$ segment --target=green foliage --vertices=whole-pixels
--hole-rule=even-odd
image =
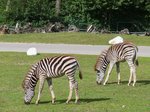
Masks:
[[[16,23],[16,21],[25,22],[31,22],[35,25],[42,25],[48,23],[49,21],[51,22],[60,21],[67,24],[73,24],[79,26],[77,27],[82,27],[82,24],[93,24],[101,28],[106,28],[112,30],[122,30],[123,28],[127,28],[131,31],[143,31],[150,27],[150,1],[148,0],[91,0],[61,0],[60,14],[56,18],[55,14],[55,10],[56,0],[10,0],[9,9],[8,11],[5,11],[7,4],[8,0],[1,0],[0,3],[0,12],[2,12],[0,15],[0,23],[4,22],[9,23]]]
[[[0,23],[4,23],[5,21],[5,14],[4,16],[5,6],[2,4],[6,4],[6,0],[0,0]]]
[[[27,22],[31,22],[36,23],[40,25],[46,24],[48,21],[49,20],[53,17],[51,16],[54,15],[54,0],[52,0],[50,3],[50,0],[45,0],[43,3],[43,0],[37,0],[39,1],[35,0],[28,0],[26,4],[27,8],[25,9],[24,18],[25,16],[25,21]]]

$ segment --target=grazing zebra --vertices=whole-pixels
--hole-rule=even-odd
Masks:
[[[119,63],[124,61],[128,61],[127,62],[130,68],[130,76],[128,84],[129,87],[130,84],[133,76],[133,86],[135,85],[136,81],[136,68],[135,64],[136,65],[138,66],[137,53],[138,49],[133,43],[129,42],[122,42],[124,43],[115,44],[110,47],[106,50],[103,51],[97,60],[96,64],[95,65],[95,71],[97,71],[97,77],[96,81],[99,85],[101,83],[104,78],[104,76],[106,69],[108,65],[109,64],[110,64],[109,67],[107,75],[105,80],[103,84],[104,86],[107,83],[109,76],[114,65],[115,63],[116,65],[116,69],[118,77],[118,85],[120,81],[120,70]]]
[[[82,78],[82,74],[79,65],[77,61],[74,57],[68,56],[54,56],[56,57],[46,58],[45,58],[36,63],[37,64],[32,65],[31,69],[29,71],[25,77],[25,78],[22,84],[23,88],[24,88],[25,94],[24,100],[25,104],[29,104],[31,101],[34,95],[34,90],[37,82],[39,79],[39,86],[38,97],[36,101],[36,104],[38,104],[43,87],[45,79],[47,80],[49,88],[51,93],[52,99],[52,103],[56,102],[55,101],[55,96],[52,85],[52,78],[56,78],[65,75],[68,77],[70,90],[68,98],[66,102],[67,104],[71,100],[73,89],[75,89],[75,93],[76,97],[75,103],[77,103],[79,98],[78,93],[78,85],[76,80],[75,79],[75,74],[77,67],[79,70],[79,76],[81,80]]]

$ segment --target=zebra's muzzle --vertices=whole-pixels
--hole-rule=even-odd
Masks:
[[[96,81],[97,85],[101,85],[101,82]]]
[[[29,102],[24,101],[25,104],[28,105],[31,103]]]

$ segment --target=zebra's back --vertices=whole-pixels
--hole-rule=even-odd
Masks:
[[[44,74],[47,76],[45,77],[51,78],[55,78],[60,77],[66,74],[73,74],[78,66],[78,62],[77,61],[74,57],[68,56],[54,56],[56,57],[46,58],[42,59],[39,63],[39,74]]]
[[[108,50],[107,55],[110,60],[123,61],[127,59],[128,58],[132,58],[136,57],[136,56],[138,49],[137,48],[133,43],[129,42],[125,42],[117,44],[111,46]]]

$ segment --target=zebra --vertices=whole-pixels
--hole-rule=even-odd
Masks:
[[[104,85],[106,85],[107,82],[110,74],[114,65],[116,64],[116,69],[118,77],[118,85],[120,82],[120,62],[122,62],[126,61],[128,64],[130,68],[130,75],[128,85],[129,86],[131,82],[131,81],[133,77],[133,86],[135,85],[136,81],[136,66],[138,66],[138,62],[137,55],[138,50],[137,45],[136,47],[133,43],[129,42],[122,42],[124,43],[115,44],[111,46],[107,49],[103,51],[102,52],[100,56],[98,58],[95,65],[95,71],[97,72],[97,76],[96,80],[97,84],[101,84],[104,78],[104,77],[108,64],[110,64],[109,67],[107,75],[105,80],[103,84]]]
[[[38,104],[40,99],[40,97],[43,87],[45,79],[47,80],[49,88],[51,93],[52,99],[52,103],[55,103],[55,95],[53,89],[52,82],[52,78],[57,78],[62,76],[65,75],[67,76],[69,81],[69,85],[70,89],[68,98],[66,102],[67,104],[71,100],[73,89],[75,89],[75,94],[76,100],[75,98],[75,103],[78,103],[79,98],[78,91],[78,84],[76,80],[75,79],[75,73],[78,67],[79,73],[79,78],[82,79],[82,73],[80,69],[79,63],[78,62],[74,57],[65,55],[60,55],[62,56],[56,56],[48,58],[45,58],[41,60],[32,66],[27,74],[24,79],[22,84],[25,94],[24,99],[24,103],[29,105],[34,95],[34,93],[35,87],[39,79],[39,87],[38,96],[36,102],[36,104]]]

